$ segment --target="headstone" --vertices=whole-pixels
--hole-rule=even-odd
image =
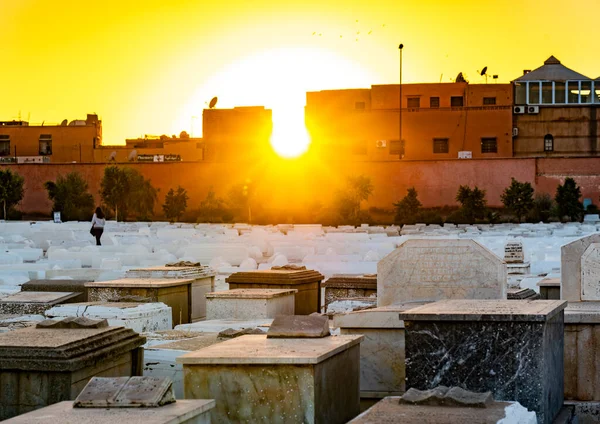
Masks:
[[[58,402],[75,398],[93,376],[100,375],[108,377],[141,375],[142,371],[143,345],[146,340],[130,329],[119,327],[109,327],[95,328],[91,325],[76,326],[72,318],[67,324],[68,328],[56,328],[62,326],[52,320],[50,327],[45,324],[0,334],[0,381],[6,382],[0,392],[0,420],[5,419]]]
[[[522,242],[518,241],[508,241],[505,245],[504,250],[505,254],[504,255],[504,259],[507,264],[512,263],[524,263],[524,257],[523,246]]]
[[[540,289],[539,290],[540,294],[540,298],[544,300],[560,300],[560,296],[561,284],[559,278],[545,278],[537,283],[537,285]]]
[[[495,254],[471,239],[412,239],[404,242],[393,252],[380,261],[377,266],[377,284],[378,306],[385,306],[410,301],[434,301],[444,299],[506,299],[507,272],[505,262],[498,258]]]
[[[306,316],[292,315],[281,315],[276,317],[267,332],[267,338],[322,338],[330,335],[329,326],[329,320],[327,316],[313,315]]]
[[[185,399],[216,399],[216,408],[212,411],[211,423],[244,422],[326,423],[331,424],[345,423],[359,414],[359,355],[361,336],[344,336],[304,339],[269,339],[263,335],[246,335],[177,357],[177,362],[183,364]],[[232,397],[232,393],[244,394]]]
[[[600,300],[600,243],[592,243],[587,248],[581,258],[581,300],[586,301],[596,301]]]
[[[583,289],[582,284],[582,271],[581,267],[583,254],[590,245],[594,243],[600,243],[600,233],[596,233],[576,240],[561,247],[561,299],[571,302],[577,302],[582,301],[582,293]]]
[[[251,319],[274,318],[278,315],[294,315],[295,294],[298,291],[294,289],[233,289],[223,291],[206,293],[206,299],[207,319]]]
[[[302,315],[308,315],[316,312],[320,312],[320,286],[323,279],[323,275],[316,271],[311,270],[283,269],[278,270],[248,271],[234,273],[226,279],[230,289],[293,289],[298,290],[295,296],[295,314]]]
[[[61,212],[54,212],[53,215],[54,223],[62,223],[61,218]]]
[[[382,400],[354,419],[348,424],[374,424],[400,422],[413,423],[425,422],[429,424],[464,423],[474,423],[489,424],[506,423],[533,424],[537,423],[535,412],[529,411],[517,402],[505,402],[495,401],[489,393],[473,393],[457,387],[450,388],[442,387],[422,392],[411,388],[403,397],[387,397]]]
[[[513,399],[537,414],[538,423],[551,424],[563,405],[564,339],[564,312],[567,302],[540,300],[533,301],[483,300],[446,300],[418,307],[399,314],[405,325],[405,346],[407,387],[426,391],[439,386],[459,386],[475,392],[491,391],[496,399]]]
[[[17,314],[24,315],[43,314],[47,310],[58,304],[68,303],[77,301],[82,297],[82,293],[64,292],[44,292],[24,291],[6,297],[0,300],[0,314]]]

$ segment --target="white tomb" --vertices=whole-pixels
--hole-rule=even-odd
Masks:
[[[278,315],[294,315],[295,308],[294,306],[296,289],[235,289],[231,290],[208,293],[206,294],[207,304],[207,320],[220,319],[261,319],[274,318]]]

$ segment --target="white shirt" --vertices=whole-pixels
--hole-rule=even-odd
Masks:
[[[92,220],[92,226],[95,228],[103,228],[105,224],[105,219],[98,218],[94,212],[94,214]]]

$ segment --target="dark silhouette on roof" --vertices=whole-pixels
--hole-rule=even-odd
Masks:
[[[563,82],[567,80],[591,80],[590,78],[574,71],[561,64],[559,60],[553,56],[544,61],[544,65],[528,73],[513,81],[517,82],[524,81],[556,81]]]

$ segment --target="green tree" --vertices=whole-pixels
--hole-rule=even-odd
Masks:
[[[547,193],[536,193],[533,201],[533,205],[527,217],[530,222],[547,222],[552,214],[552,210],[554,205],[554,202],[551,196]]]
[[[556,192],[555,201],[557,205],[557,210],[558,216],[561,221],[564,216],[568,216],[571,221],[575,220],[579,220],[583,212],[583,204],[578,200],[581,196],[581,190],[573,178],[567,177],[563,185],[558,184]]]
[[[48,197],[53,203],[53,212],[61,212],[61,216],[63,220],[89,220],[92,215],[94,207],[94,200],[92,195],[88,191],[88,184],[78,172],[71,172],[65,176],[59,175],[55,182],[51,181],[46,182],[44,186],[48,192]]]
[[[187,201],[189,198],[185,189],[180,186],[178,186],[176,190],[170,189],[166,196],[164,205],[162,207],[165,214],[168,219],[172,222],[175,220],[178,221],[187,208]]]
[[[512,177],[510,186],[506,188],[501,196],[501,200],[506,208],[512,211],[514,215],[516,215],[518,222],[521,222],[521,218],[527,214],[532,208],[534,203],[533,198],[534,190],[529,182],[522,183],[513,178]]]
[[[24,177],[16,173],[12,173],[10,169],[0,170],[0,200],[3,204],[3,219],[7,220],[7,212],[14,208],[22,199],[24,195]]]
[[[105,168],[104,176],[101,182],[101,188],[100,192],[103,202],[111,209],[115,211],[115,218],[117,221],[120,213],[122,220],[126,219],[130,212],[135,212],[139,218],[146,219],[152,215],[157,197],[157,190],[152,185],[150,179],[146,179],[136,170],[128,167],[110,166]]]
[[[457,202],[461,203],[461,212],[465,218],[470,223],[474,223],[476,219],[480,219],[484,217],[486,210],[486,203],[485,195],[486,191],[480,189],[476,186],[472,189],[468,186],[460,185],[456,197]]]
[[[351,176],[347,178],[345,188],[337,191],[334,197],[334,207],[337,211],[341,219],[346,222],[357,223],[361,221],[369,220],[368,214],[361,214],[361,204],[369,198],[373,192],[374,188],[370,178],[363,175]]]
[[[412,187],[408,189],[406,196],[399,202],[392,204],[396,207],[395,223],[403,225],[404,224],[414,224],[420,209],[422,205],[418,198],[418,194],[415,188]]]
[[[221,198],[216,196],[216,194],[211,186],[207,195],[206,199],[201,202],[199,212],[198,210],[197,222],[218,223],[228,221],[233,218],[226,208],[225,201]]]

